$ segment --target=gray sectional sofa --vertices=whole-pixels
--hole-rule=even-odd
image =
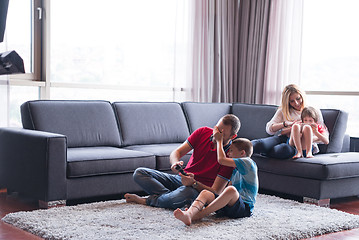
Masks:
[[[232,103],[158,102],[129,102],[40,100],[26,102],[21,107],[23,128],[0,128],[0,187],[7,188],[8,192],[16,192],[35,199],[46,205],[53,202],[122,194],[128,192],[140,192],[140,188],[132,179],[133,171],[139,167],[147,167],[163,171],[170,172],[169,156],[172,151],[187,139],[191,132],[202,126],[213,127],[222,116],[231,112],[240,118],[242,125],[238,135],[251,139],[266,137],[265,126],[276,110],[277,106],[250,104]],[[266,190],[319,200],[359,195],[359,153],[349,153],[349,138],[345,134],[348,114],[339,110],[322,109],[324,120],[330,131],[330,143],[326,146],[320,146],[322,153],[311,159],[284,160],[274,159],[259,155],[253,155],[253,159],[258,163],[260,188]],[[190,156],[190,152],[182,159],[187,163]]]

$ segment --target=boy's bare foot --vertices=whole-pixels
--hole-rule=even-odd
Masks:
[[[293,159],[301,158],[302,156],[303,155],[298,152],[294,157],[293,155]]]
[[[192,225],[191,224],[191,219],[187,212],[185,211],[180,210],[182,209],[177,208],[174,212],[174,216],[178,219],[184,223],[188,226]]]
[[[124,196],[126,200],[127,203],[136,203],[144,205],[146,205],[146,198],[141,197],[135,194],[132,194],[126,193]]]

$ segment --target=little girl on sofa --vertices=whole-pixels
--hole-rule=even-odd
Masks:
[[[312,107],[306,107],[302,110],[301,117],[302,121],[297,123],[293,124],[289,141],[290,145],[295,147],[297,151],[293,158],[299,158],[303,157],[312,158],[314,153],[315,154],[319,152],[318,143],[322,143],[327,144],[329,143],[329,132],[324,124],[318,124],[318,114],[316,109]]]

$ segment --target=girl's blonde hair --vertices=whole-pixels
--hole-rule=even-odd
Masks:
[[[294,108],[290,105],[290,95],[294,93],[296,93],[300,95],[302,99],[302,105],[300,110],[304,110],[303,109],[306,105],[306,98],[305,100],[306,95],[305,94],[297,85],[293,84],[288,84],[284,89],[282,93],[281,110],[282,108],[283,115],[286,121],[292,121],[294,120],[290,118],[290,110]]]

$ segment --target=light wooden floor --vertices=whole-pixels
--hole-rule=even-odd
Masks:
[[[37,203],[14,196],[10,196],[5,193],[0,191],[0,218],[4,217],[7,214],[12,212],[33,210],[38,208]],[[35,240],[42,239],[38,237],[0,221],[0,240]],[[359,215],[359,198],[354,198],[338,199],[331,202],[331,208],[347,212],[353,214]],[[309,239],[318,240],[355,240],[359,239],[359,229],[353,229],[355,230],[344,231],[311,238]]]

